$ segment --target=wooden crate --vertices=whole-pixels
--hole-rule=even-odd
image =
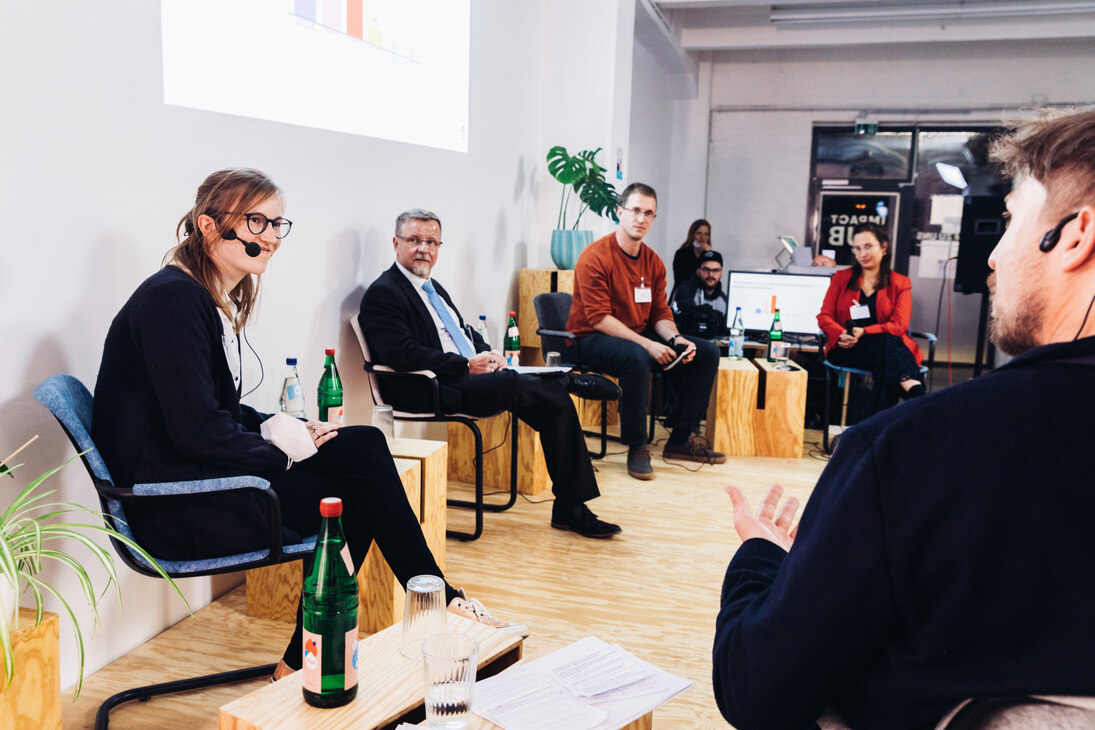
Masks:
[[[18,611],[18,627],[11,630],[11,638],[15,670],[11,686],[7,686],[7,678],[0,660],[0,728],[15,730],[61,729],[59,646],[59,623],[57,613],[45,612],[39,625],[34,627],[35,611],[21,607]]]

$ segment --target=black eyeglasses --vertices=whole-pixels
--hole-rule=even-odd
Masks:
[[[656,213],[652,210],[643,210],[637,207],[631,208],[625,208],[621,206],[621,209],[629,212],[637,218],[645,218],[652,221],[656,218]]]
[[[721,273],[722,269],[721,267],[718,268],[702,267],[699,270],[704,273],[711,274],[717,274]]]
[[[417,248],[424,243],[430,250],[436,251],[441,246],[443,242],[435,239],[423,239],[417,236],[402,237],[398,235],[395,237],[409,244],[414,248]]]
[[[1049,252],[1056,246],[1059,241],[1062,230],[1065,225],[1079,216],[1077,211],[1059,221],[1054,228],[1044,234],[1039,245],[1040,250],[1044,252]]]
[[[260,213],[247,213],[245,216],[248,228],[251,233],[255,235],[260,235],[265,231],[268,226],[273,226],[276,238],[283,239],[290,232],[292,225],[292,221],[281,217],[274,219],[269,219],[264,215]]]

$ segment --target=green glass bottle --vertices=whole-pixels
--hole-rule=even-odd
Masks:
[[[769,331],[769,337],[767,355],[768,362],[775,362],[784,363],[788,358],[788,350],[786,341],[784,339],[780,316],[780,309],[775,309],[773,322]]]
[[[337,707],[347,704],[356,697],[358,682],[358,589],[348,548],[341,525],[342,501],[337,498],[324,498],[320,503],[321,525],[311,572],[304,582],[302,594],[303,610],[303,697],[308,704],[324,708]]]
[[[335,348],[325,349],[325,360],[324,369],[317,389],[318,421],[335,422],[341,425],[344,424],[343,405],[343,389],[335,362]]]
[[[520,350],[520,338],[516,320],[516,313],[511,311],[509,315],[504,343],[504,355],[507,366],[519,366]]]

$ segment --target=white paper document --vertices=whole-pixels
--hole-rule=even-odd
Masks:
[[[570,730],[607,730],[621,727],[649,712],[691,686],[691,681],[668,673],[640,660],[618,646],[608,644],[594,637],[587,637],[565,648],[477,683],[473,695],[472,711],[507,730],[535,730],[564,727]]]

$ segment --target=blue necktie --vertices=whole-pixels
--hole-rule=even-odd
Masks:
[[[452,317],[443,299],[439,294],[431,281],[427,280],[421,288],[427,293],[429,302],[437,313],[445,329],[449,334],[461,355],[467,359],[471,358],[475,353],[473,348]]]

